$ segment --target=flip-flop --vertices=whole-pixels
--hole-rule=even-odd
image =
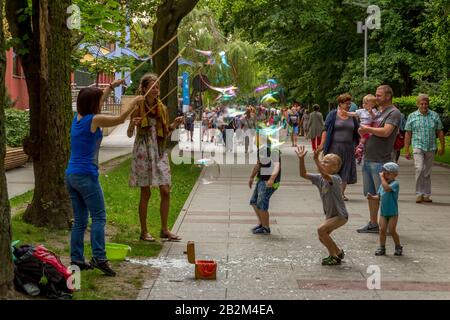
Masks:
[[[156,241],[154,237],[149,234],[145,235],[147,236],[142,236],[141,235],[140,240],[150,242],[154,242]]]
[[[181,237],[177,235],[169,236],[164,233],[160,233],[160,238],[165,240],[170,241],[177,242],[182,240],[182,238]]]

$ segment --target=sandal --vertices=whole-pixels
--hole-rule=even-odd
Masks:
[[[142,236],[140,236],[140,240],[150,242],[154,242],[156,241],[154,237],[147,233],[145,236],[140,235]]]
[[[183,239],[177,235],[175,235],[169,232],[169,234],[167,234],[162,231],[160,233],[160,238],[169,241],[179,241]]]

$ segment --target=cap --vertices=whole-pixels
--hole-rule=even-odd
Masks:
[[[397,173],[399,172],[399,168],[398,164],[397,164],[393,162],[388,162],[383,165],[382,170],[388,172]]]

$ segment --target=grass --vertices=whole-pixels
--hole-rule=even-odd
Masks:
[[[128,183],[131,161],[128,159],[106,174],[99,177],[104,193],[107,216],[107,241],[131,245],[132,250],[128,256],[135,257],[153,257],[159,254],[162,246],[159,242],[151,243],[139,241],[140,229],[138,210],[140,192],[139,188],[129,188]],[[124,278],[105,278],[98,270],[82,272],[82,290],[74,293],[74,299],[86,300],[113,299],[118,296],[124,298],[124,292],[118,282],[122,281],[137,290],[141,288],[144,282],[146,274],[140,266],[136,266],[136,272],[124,275]],[[55,231],[44,228],[38,228],[23,221],[21,211],[12,220],[13,240],[21,239],[21,244],[43,244],[50,250],[61,256],[63,261],[70,261],[70,231],[66,230]],[[175,165],[171,164],[172,184],[169,218],[169,228],[173,226],[198,177],[200,170],[189,165]],[[149,232],[156,237],[159,237],[160,223],[159,204],[160,198],[158,189],[152,189],[152,194],[148,210],[148,222]],[[22,206],[26,203],[31,201],[34,192],[30,191],[23,195],[10,199],[11,208]],[[85,241],[85,255],[88,260],[91,254],[91,249],[89,241]],[[120,276],[120,270],[127,264],[120,262],[112,262],[112,267],[118,269]],[[107,282],[111,283],[108,288],[102,286]]]
[[[18,206],[22,204],[31,202],[33,195],[33,191],[28,191],[28,192],[10,199],[10,204],[11,208],[17,207]]]
[[[450,136],[446,136],[445,139],[445,152],[443,156],[436,156],[435,159],[436,161],[447,164],[450,164]]]
[[[446,164],[450,164],[450,136],[446,136],[445,139],[445,152],[443,156],[440,156],[436,155],[435,160],[435,161]],[[405,150],[403,148],[401,154],[403,155],[405,154]],[[439,142],[437,142],[437,146],[439,147],[440,146]],[[410,148],[412,154],[412,145]]]
[[[116,234],[111,240],[118,243],[128,244],[132,247],[131,256],[154,256],[158,254],[161,249],[161,245],[139,241],[140,231],[138,208],[140,193],[139,188],[128,188],[128,180],[130,168],[130,159],[119,166],[114,170],[114,174],[108,174],[101,177],[100,180],[104,191],[107,215],[110,224],[117,230]],[[177,166],[172,164],[171,168],[172,174],[172,184],[171,199],[169,215],[169,227],[173,226],[197,178],[200,171],[196,169],[191,170],[191,166],[183,165]],[[160,197],[158,189],[152,189],[152,193],[148,209],[148,219],[149,233],[156,237],[159,236],[160,226],[160,218],[159,209]]]

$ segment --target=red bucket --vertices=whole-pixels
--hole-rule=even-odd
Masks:
[[[197,260],[196,263],[196,269],[200,278],[215,278],[216,276],[217,267],[217,263],[213,260]]]

